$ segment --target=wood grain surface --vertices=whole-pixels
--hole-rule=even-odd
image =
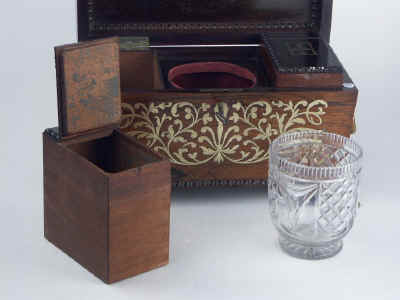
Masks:
[[[59,119],[59,125],[62,136],[68,136],[120,123],[120,79],[119,56],[119,48],[118,39],[112,39],[114,38],[72,45],[59,46],[55,48],[56,60],[58,95]]]
[[[47,239],[95,275],[107,283],[112,283],[166,264],[168,263],[169,251],[170,197],[171,184],[170,163],[153,154],[119,132],[105,132],[104,136],[98,136],[94,139],[80,139],[58,142],[47,134],[43,133],[44,161],[44,232]]]

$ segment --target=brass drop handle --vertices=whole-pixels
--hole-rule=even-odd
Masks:
[[[224,125],[226,125],[228,122],[229,110],[229,106],[227,103],[223,102],[219,102],[215,105],[214,109],[216,120],[220,122]]]

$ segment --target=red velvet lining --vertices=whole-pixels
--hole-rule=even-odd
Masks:
[[[197,63],[190,63],[177,66],[171,69],[168,74],[168,79],[172,86],[178,89],[214,88],[251,88],[255,86],[257,82],[256,76],[249,70],[240,66],[229,63],[221,62],[199,62]]]

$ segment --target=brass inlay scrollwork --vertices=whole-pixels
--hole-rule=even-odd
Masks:
[[[309,101],[305,100],[285,102],[281,100],[272,101],[260,100],[247,105],[237,101],[228,109],[228,104],[224,103],[213,106],[207,103],[195,104],[187,101],[177,102],[148,103],[122,104],[123,114],[121,128],[129,134],[146,143],[149,148],[169,158],[172,163],[178,165],[193,166],[205,164],[209,162],[221,164],[227,161],[234,164],[243,165],[261,163],[269,158],[268,148],[273,139],[283,133],[295,130],[301,130],[319,127],[323,124],[323,117],[328,106],[326,101],[318,99]]]

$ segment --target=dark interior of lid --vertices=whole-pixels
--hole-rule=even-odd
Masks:
[[[113,1],[105,0],[78,0],[79,32],[79,39],[83,40],[97,37],[113,35],[130,35],[142,33],[173,32],[181,32],[240,31],[244,32],[253,31],[309,31],[318,27],[321,20],[322,0],[193,0],[117,0]]]
[[[209,22],[263,22],[276,19],[287,19],[300,22],[306,22],[310,19],[311,7],[311,0],[220,0],[211,1],[209,0],[177,0],[124,1],[94,0],[95,17],[100,21],[115,23],[120,22]]]

